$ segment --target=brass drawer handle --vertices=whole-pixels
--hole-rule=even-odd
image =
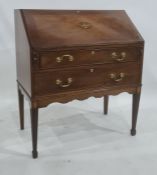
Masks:
[[[126,52],[122,52],[120,58],[117,58],[116,61],[121,62],[125,61],[126,57]]]
[[[126,52],[121,52],[120,56],[120,58],[116,52],[113,52],[111,55],[113,59],[114,59],[119,62],[121,62],[125,61],[126,57]]]
[[[126,58],[126,52],[122,52],[121,54],[121,58],[124,59]]]
[[[111,55],[113,59],[117,59],[118,58],[118,54],[115,52],[114,51]]]
[[[67,80],[67,84],[63,84],[63,81],[59,79],[56,80],[56,85],[60,85],[58,86],[65,88],[70,86],[73,80],[72,78],[68,78]]]
[[[70,62],[74,60],[74,57],[71,55],[65,54],[67,55],[62,55],[61,57],[57,57],[56,60],[56,62],[60,63],[61,62],[66,58],[70,61]]]
[[[91,55],[95,55],[95,51],[91,51]]]
[[[94,72],[94,68],[90,68],[90,72],[93,73]]]
[[[115,73],[111,73],[110,76],[110,78],[114,80],[115,82],[119,82],[123,80],[125,76],[125,73],[121,73],[117,76]]]

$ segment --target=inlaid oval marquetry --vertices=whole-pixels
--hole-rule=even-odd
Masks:
[[[88,29],[92,27],[92,25],[88,22],[80,22],[79,26],[83,29]]]

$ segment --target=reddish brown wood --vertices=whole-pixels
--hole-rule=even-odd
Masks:
[[[21,14],[18,10],[15,10],[15,32],[16,50],[16,59],[17,67],[17,79],[20,84],[22,84],[23,87],[27,92],[31,97],[31,67],[30,56],[31,52],[30,47],[27,36],[25,28]]]
[[[104,95],[104,114],[108,114],[108,109],[109,97],[107,94],[105,97]]]
[[[137,89],[137,85],[134,85],[130,86],[121,86],[117,88],[116,86],[111,88],[112,87],[105,87],[107,88],[101,87],[96,88],[98,89],[93,88],[89,89],[78,90],[76,91],[62,92],[54,94],[52,94],[41,96],[36,96],[36,97],[32,99],[32,106],[35,107],[41,107],[39,108],[45,107],[54,102],[66,103],[75,99],[80,100],[84,100],[92,96],[97,98],[101,97],[105,95],[117,95],[123,92],[127,92],[131,94],[136,93],[138,88]]]
[[[67,10],[62,11],[56,10],[23,10],[22,12],[27,28],[32,47],[35,49],[45,50],[46,49],[51,49],[55,47],[62,47],[85,46],[93,44],[98,45],[112,44],[117,43],[115,44],[130,43],[135,43],[143,41],[140,35],[134,26],[129,18],[123,10],[103,11],[83,11],[85,10],[79,11],[75,10],[71,11]],[[92,26],[87,29],[82,29],[79,24],[83,22],[88,23]]]
[[[75,10],[15,10],[16,55],[17,61],[17,79],[19,90],[19,108],[22,109],[23,107],[21,92],[27,97],[30,103],[31,115],[33,151],[32,155],[35,159],[37,156],[37,137],[38,109],[46,106],[54,102],[66,103],[75,99],[82,100],[86,99],[92,96],[97,97],[104,97],[104,113],[107,114],[108,110],[108,95],[116,95],[123,92],[134,94],[133,103],[133,107],[132,128],[131,132],[133,136],[135,132],[139,100],[138,92],[141,87],[142,77],[143,54],[144,48],[144,41],[139,33],[127,15],[123,10],[94,11],[90,10],[83,11]],[[21,127],[24,124],[23,117],[21,117]],[[122,72],[126,75],[121,79],[120,76]],[[111,74],[117,75],[115,78],[111,78]],[[114,58],[113,53],[117,53]],[[121,55],[125,52],[124,57]],[[70,77],[72,81],[68,81]],[[21,116],[23,116],[21,109]]]
[[[101,47],[103,48],[91,48],[79,50],[73,50],[57,51],[46,53],[41,53],[40,56],[39,61],[40,59],[39,68],[40,69],[59,68],[72,66],[85,65],[97,64],[108,63],[117,63],[135,61],[138,59],[139,51],[138,49],[134,47],[130,48],[125,47],[121,48],[108,48],[108,49]],[[60,57],[64,56],[65,55],[70,55],[73,57],[73,61],[71,61],[70,62],[69,57],[63,57],[62,61],[61,62],[57,62],[57,58]],[[117,61],[122,57],[121,55],[124,51],[125,49],[126,54],[126,58],[122,61]],[[117,53],[117,58],[113,58],[112,55],[113,51]]]
[[[33,146],[32,155],[33,158],[37,158],[38,156],[37,147],[37,143],[38,129],[38,108],[31,108],[30,110],[31,118],[31,122],[32,136],[32,148]]]
[[[140,64],[133,62],[129,63],[117,64],[112,64],[108,65],[108,64],[96,66],[84,67],[79,67],[58,70],[50,70],[42,72],[36,72],[34,75],[34,94],[38,96],[62,92],[67,92],[72,90],[76,90],[92,88],[115,86],[128,85],[135,84],[139,84],[140,75],[139,72]],[[121,81],[117,82],[109,76],[114,73],[117,77],[118,80],[120,73],[125,73],[124,77]],[[69,84],[68,83],[68,78],[72,78],[72,82],[70,83],[68,87],[61,87],[61,85],[56,85],[56,80],[61,80],[63,85]]]
[[[18,97],[19,105],[19,109],[20,123],[20,129],[23,130],[24,128],[24,98],[23,94],[22,94],[20,89],[18,87]]]
[[[139,107],[140,98],[141,92],[137,92],[139,93],[133,94],[133,98],[132,111],[132,124],[131,135],[134,136],[136,135],[136,129],[137,119]]]

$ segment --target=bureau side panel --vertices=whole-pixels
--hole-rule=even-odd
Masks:
[[[16,10],[14,11],[15,23],[15,38],[16,50],[16,54],[17,72],[17,80],[29,96],[31,96],[31,72],[30,55],[30,48],[27,36],[25,29],[24,24],[22,17],[21,11],[20,10]]]

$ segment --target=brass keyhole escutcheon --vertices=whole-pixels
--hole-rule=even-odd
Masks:
[[[93,73],[94,71],[93,67],[92,69],[91,67],[90,72]]]
[[[95,55],[95,51],[91,51],[91,55]]]
[[[38,60],[38,57],[34,57],[33,60],[36,61]]]

